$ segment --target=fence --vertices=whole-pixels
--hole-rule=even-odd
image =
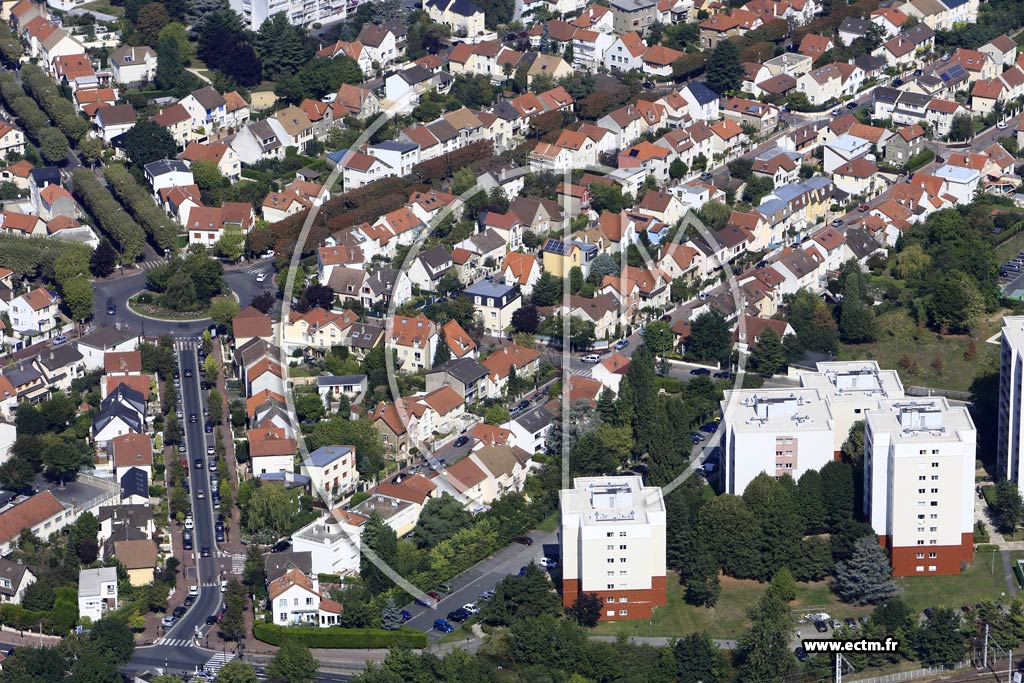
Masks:
[[[921,397],[936,396],[943,396],[951,399],[963,401],[972,401],[972,396],[969,392],[965,392],[917,386],[909,386],[905,388],[905,393],[909,396],[917,396]]]
[[[896,683],[924,678],[937,675],[946,672],[951,672],[968,668],[972,666],[972,662],[966,661],[947,668],[941,665],[936,667],[930,667],[900,672],[884,675],[861,678],[855,678],[851,676],[844,676],[844,679],[858,683]],[[995,661],[991,666],[995,669]]]

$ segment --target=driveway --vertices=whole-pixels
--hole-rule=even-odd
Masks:
[[[535,543],[530,546],[513,543],[464,572],[449,582],[455,590],[450,594],[442,594],[442,598],[434,608],[427,608],[414,603],[404,606],[413,616],[405,625],[411,628],[428,632],[431,640],[442,638],[442,633],[432,630],[433,620],[446,618],[448,613],[470,602],[477,602],[484,591],[494,588],[501,579],[510,574],[515,574],[532,560],[537,561],[546,554],[557,557],[560,553],[557,532],[547,533],[536,531],[529,534]],[[433,586],[421,586],[426,590],[435,590]]]

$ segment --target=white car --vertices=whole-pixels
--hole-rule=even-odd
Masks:
[[[580,360],[584,363],[592,364],[596,364],[600,362],[600,356],[596,354],[590,354],[585,356]]]
[[[194,528],[194,522],[192,517],[186,517],[184,524],[184,528],[187,530],[190,530]]]
[[[480,613],[479,607],[474,603],[466,603],[462,608],[471,614],[475,615]]]
[[[540,559],[539,563],[542,567],[549,568],[554,568],[558,566],[557,560],[545,556]]]
[[[189,586],[189,595],[194,596],[198,596],[199,592],[198,586],[196,585],[193,585]]]
[[[220,582],[220,592],[225,593],[228,585],[228,581],[224,579],[223,578]]]
[[[260,272],[256,277],[256,281],[259,282],[264,282],[266,279],[266,273],[262,272]]]
[[[1008,126],[1006,122],[1005,121],[1001,121],[996,124],[997,129],[1002,130],[1006,129]]]

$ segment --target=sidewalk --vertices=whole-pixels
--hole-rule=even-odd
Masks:
[[[240,531],[241,525],[240,509],[237,504],[238,485],[240,481],[234,450],[234,442],[226,382],[226,377],[223,349],[220,341],[213,343],[213,355],[220,365],[220,371],[217,378],[216,387],[223,400],[222,409],[223,423],[215,428],[220,436],[224,449],[224,456],[230,475],[235,503],[232,507],[231,518],[225,523],[225,541],[216,545],[228,553],[246,555],[247,547],[242,543]]]

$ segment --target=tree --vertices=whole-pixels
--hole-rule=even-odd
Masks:
[[[804,525],[804,534],[817,534],[823,532],[827,527],[827,518],[828,514],[823,494],[823,490],[820,473],[816,470],[808,470],[798,479],[795,500]]]
[[[219,256],[231,262],[235,262],[239,260],[245,252],[245,238],[239,226],[234,224],[224,226],[220,239],[216,242],[216,251]]]
[[[684,162],[678,157],[671,162],[669,169],[669,177],[674,180],[684,178],[689,170],[685,162]]]
[[[531,303],[535,305],[544,307],[553,305],[561,300],[563,292],[563,281],[549,272],[545,271],[540,277],[534,287],[531,296]]]
[[[981,316],[985,309],[985,301],[974,280],[960,270],[945,273],[929,287],[931,293],[927,298],[925,306],[927,311],[929,324],[945,333],[961,333],[969,331],[973,323]]]
[[[486,604],[481,613],[481,619],[486,623],[494,625],[510,625],[519,618],[538,617],[542,615],[556,615],[562,613],[560,601],[545,571],[532,562],[527,565],[523,575],[510,575],[501,580],[495,588],[495,594]]]
[[[796,582],[793,575],[787,567],[781,567],[772,578],[768,590],[774,593],[776,597],[785,602],[792,602],[796,597]]]
[[[993,515],[1001,533],[1012,534],[1024,520],[1024,501],[1019,490],[1015,484],[1007,480],[1001,480],[996,484],[994,505],[992,507]]]
[[[964,113],[959,113],[954,116],[950,126],[949,139],[952,141],[965,141],[970,139],[974,136],[973,121],[971,115]]]
[[[232,297],[225,296],[212,299],[209,306],[209,315],[216,323],[224,328],[230,328],[231,322],[240,311],[240,307],[237,301]]]
[[[509,410],[500,404],[494,404],[486,408],[484,415],[486,423],[492,425],[501,425],[509,422],[510,417]]]
[[[705,633],[691,633],[677,640],[673,649],[678,681],[700,681],[704,683],[726,683],[730,678],[728,664],[720,650],[716,647],[709,636]]]
[[[451,359],[451,350],[447,342],[444,330],[442,329],[438,336],[437,345],[433,359],[432,365],[435,366],[441,365]]]
[[[268,667],[267,673],[272,677],[290,683],[312,683],[319,666],[306,645],[294,639],[286,638]]]
[[[897,589],[892,580],[892,572],[887,553],[874,538],[864,537],[855,543],[853,555],[847,560],[835,565],[832,589],[843,601],[858,604],[878,603],[894,594]]]
[[[264,77],[269,80],[276,80],[282,76],[296,73],[300,67],[313,57],[313,51],[302,28],[291,24],[283,11],[270,17],[261,24],[253,44],[263,66]]]
[[[92,315],[94,305],[92,285],[83,277],[76,277],[64,282],[61,287],[63,301],[67,308],[71,318],[76,321],[83,322]]]
[[[0,465],[0,485],[7,489],[14,491],[20,491],[28,487],[32,482],[35,475],[35,471],[31,464],[27,462],[22,458],[13,457]]]
[[[45,432],[47,427],[46,422],[35,405],[25,402],[18,404],[15,415],[15,426],[18,435],[39,435]]]
[[[117,664],[93,648],[83,648],[71,667],[70,676],[67,680],[71,683],[117,683],[122,680]]]
[[[691,332],[690,339],[687,345],[687,351],[699,360],[708,360],[722,362],[727,362],[731,354],[732,336],[728,325],[721,313],[716,310],[710,310],[696,317],[691,324]]]
[[[295,493],[277,486],[257,486],[253,492],[246,507],[245,523],[250,533],[263,532],[276,539],[288,533],[291,529],[291,523],[298,507]]]
[[[252,306],[264,314],[269,313],[276,303],[276,297],[270,292],[264,291],[254,297],[250,304]]]
[[[43,158],[47,163],[54,164],[64,161],[67,156],[70,152],[70,148],[67,139],[63,133],[55,128],[45,128],[37,134],[40,152]]]
[[[396,605],[393,597],[389,597],[388,602],[383,609],[381,617],[381,625],[383,629],[392,631],[400,629],[403,623],[401,612]]]
[[[514,331],[529,334],[534,334],[537,330],[540,324],[540,317],[536,306],[532,304],[526,304],[515,311],[512,316],[511,320],[511,324]]]
[[[130,659],[134,651],[134,637],[130,628],[124,620],[116,617],[107,617],[95,622],[89,635],[90,641],[96,645],[100,654],[117,666],[124,664]]]
[[[223,185],[224,177],[219,167],[215,161],[208,159],[197,159],[191,163],[190,169],[193,175],[195,181],[201,190],[208,191],[219,188]]]
[[[941,607],[935,608],[918,630],[913,640],[913,645],[920,661],[927,666],[941,665],[951,667],[964,660],[969,647],[968,636],[963,627],[959,614],[950,608]]]
[[[372,550],[380,561],[387,566],[392,566],[398,557],[398,541],[395,532],[375,513],[371,513],[369,520],[365,523],[361,540],[365,548]],[[361,578],[374,595],[393,586],[391,580],[365,552],[361,559]]]
[[[766,327],[761,333],[750,355],[751,367],[762,375],[768,376],[780,373],[786,369],[787,365],[786,353],[778,334],[772,327]]]
[[[170,17],[163,4],[159,2],[151,2],[139,11],[138,19],[135,23],[135,28],[141,42],[146,45],[158,45],[160,31],[170,22]]]
[[[136,124],[124,134],[124,147],[126,155],[136,167],[140,168],[151,162],[163,159],[172,159],[176,157],[177,151],[177,144],[167,129],[149,120],[144,120]]]
[[[739,50],[735,43],[730,40],[722,40],[712,52],[708,60],[705,75],[706,85],[717,93],[724,94],[728,92],[739,90],[741,83],[741,75],[743,71]]]
[[[73,480],[84,460],[83,451],[75,444],[61,440],[53,442],[45,447],[42,454],[46,475],[62,484],[68,481]]]
[[[841,447],[841,453],[845,462],[849,463],[855,467],[860,467],[862,462],[865,450],[865,425],[863,420],[858,420],[851,425],[847,438]]]
[[[827,522],[830,529],[835,529],[840,525],[855,519],[855,492],[853,472],[852,468],[849,464],[838,461],[830,461],[820,469],[822,492],[822,496],[827,506]]]
[[[603,600],[595,593],[580,593],[574,601],[571,607],[567,608],[567,614],[573,618],[579,625],[588,628],[592,628],[596,626],[601,617],[604,604]]]
[[[117,260],[117,254],[106,238],[102,239],[90,258],[90,271],[95,277],[102,278],[106,277],[112,274],[116,266]]]
[[[224,665],[217,673],[217,680],[221,683],[258,683],[259,680],[257,676],[254,668],[251,664],[235,659]]]
[[[738,654],[740,665],[739,681],[779,682],[785,680],[796,668],[795,656],[789,648],[789,643],[792,626],[787,604],[770,591],[765,591],[756,607],[750,611],[751,627],[740,639]]]
[[[649,323],[644,330],[643,335],[644,344],[649,347],[652,352],[656,354],[664,354],[671,350],[674,344],[674,335],[668,323],[660,321]]]
[[[413,538],[416,544],[422,548],[432,547],[454,535],[457,531],[468,526],[472,518],[461,502],[447,493],[443,493],[440,497],[432,498],[424,505],[414,531]]]
[[[36,581],[27,587],[23,595],[21,604],[25,609],[33,611],[50,611],[53,607],[55,597],[55,593],[52,586],[48,582],[42,581]]]
[[[786,300],[786,318],[796,335],[787,335],[783,342],[791,360],[800,360],[805,352],[822,353],[835,356],[838,352],[838,331],[834,318],[821,298],[804,289],[802,289]]]

